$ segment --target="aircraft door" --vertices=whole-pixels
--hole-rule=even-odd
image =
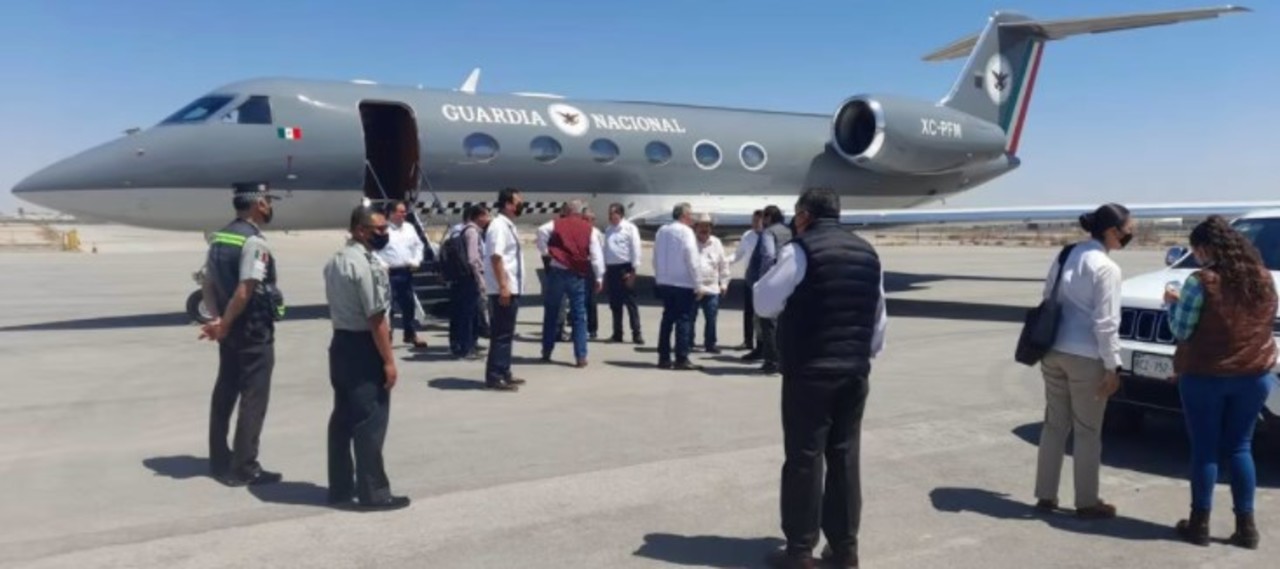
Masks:
[[[410,108],[402,103],[384,102],[361,102],[360,109],[365,141],[364,196],[375,203],[411,199],[415,199],[420,175],[419,141],[416,121]]]

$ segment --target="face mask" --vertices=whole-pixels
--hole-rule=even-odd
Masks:
[[[383,249],[388,245],[390,238],[389,234],[373,234],[369,240],[369,245],[372,250],[379,251]]]
[[[1131,232],[1122,236],[1119,241],[1121,248],[1125,248],[1132,240],[1134,236]]]

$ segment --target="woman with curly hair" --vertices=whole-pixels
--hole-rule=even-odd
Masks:
[[[1218,477],[1218,456],[1229,456],[1236,527],[1230,543],[1256,550],[1260,537],[1254,521],[1255,469],[1251,447],[1255,424],[1271,388],[1271,371],[1278,357],[1272,329],[1277,312],[1277,296],[1274,283],[1256,248],[1221,217],[1214,216],[1197,226],[1189,236],[1194,256],[1202,268],[1187,278],[1180,291],[1166,291],[1171,331],[1178,342],[1174,362],[1191,445],[1191,486],[1192,500],[1190,518],[1177,522],[1177,534],[1190,543],[1208,546],[1210,513],[1214,486]]]

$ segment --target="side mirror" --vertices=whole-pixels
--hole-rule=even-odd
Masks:
[[[1186,255],[1187,251],[1186,247],[1176,246],[1171,248],[1166,252],[1165,261],[1166,266],[1171,266]]]

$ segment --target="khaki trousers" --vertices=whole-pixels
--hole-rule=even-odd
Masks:
[[[1098,390],[1107,372],[1101,359],[1083,357],[1052,351],[1040,362],[1045,384],[1046,408],[1044,424],[1040,440],[1035,495],[1039,500],[1057,500],[1067,436],[1074,433],[1073,450],[1075,505],[1077,509],[1095,506],[1099,501],[1099,488],[1102,426],[1107,400],[1098,398]]]

